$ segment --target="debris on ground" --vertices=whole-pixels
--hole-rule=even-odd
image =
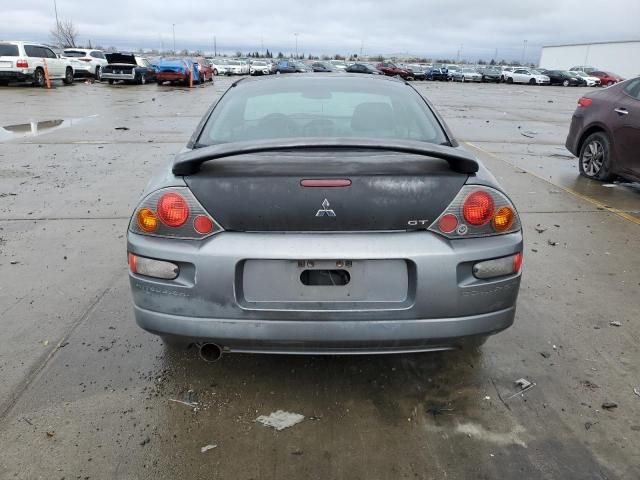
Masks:
[[[547,229],[547,227],[545,227],[540,224],[536,225],[535,229],[538,233],[542,233],[546,231]]]
[[[541,356],[545,358],[546,359],[550,358],[551,354],[549,352],[543,351],[544,352],[539,352]]]
[[[298,449],[291,451],[292,456],[293,455],[294,455],[298,456],[303,455],[304,452],[302,450]]]
[[[50,438],[54,436],[55,434],[55,432],[53,431],[46,431],[46,436]]]
[[[505,401],[515,397],[519,395],[522,395],[529,390],[536,386],[536,383],[531,382],[525,378],[521,378],[516,380],[514,382],[516,386],[520,387],[520,391],[517,392],[506,398]]]
[[[169,399],[169,401],[177,403],[196,409],[198,406],[199,405],[198,402],[192,401],[186,401],[175,399]]]
[[[589,380],[584,380],[580,381],[580,383],[583,387],[592,390],[594,390],[599,388],[599,386],[593,382]]]
[[[547,240],[548,245],[553,246],[557,246],[558,243],[555,241],[553,241],[549,239],[550,240]]]
[[[218,445],[209,444],[208,445],[201,447],[200,451],[202,452],[200,453],[204,453],[208,451],[216,448],[217,446]]]
[[[585,428],[585,430],[589,430],[590,428],[600,422],[585,422],[584,426]]]
[[[640,388],[636,387],[633,388],[633,393],[638,396],[640,397]]]
[[[608,410],[614,409],[618,407],[618,404],[614,402],[605,402],[602,404],[602,408]]]
[[[436,416],[443,415],[452,415],[454,414],[449,412],[455,412],[455,409],[447,407],[439,406],[436,405],[429,407],[426,409],[426,413],[430,414],[435,418]]]
[[[150,442],[150,436],[149,438],[148,436],[144,438],[140,443],[141,446],[144,446]]]
[[[305,417],[300,414],[287,412],[282,410],[278,410],[267,416],[261,415],[255,421],[263,424],[263,425],[272,427],[276,430],[279,431],[283,430],[303,421]]]
[[[609,324],[611,326],[620,327],[622,326],[621,322],[617,321],[610,321]]]
[[[532,135],[530,135],[526,133],[522,132],[521,131],[521,135],[528,138],[536,138]]]
[[[116,127],[113,129],[123,131],[127,131],[131,129],[128,127]]]

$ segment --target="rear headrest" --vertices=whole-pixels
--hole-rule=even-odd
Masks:
[[[354,131],[371,135],[378,135],[386,132],[391,133],[394,129],[393,110],[389,104],[380,102],[370,102],[358,105],[355,109],[351,121],[351,127]]]

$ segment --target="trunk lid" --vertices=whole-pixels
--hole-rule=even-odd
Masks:
[[[236,231],[369,231],[426,229],[452,201],[469,175],[452,171],[446,161],[417,155],[391,152],[284,152],[270,152],[223,159],[203,164],[199,172],[184,177],[185,181],[202,206],[227,230]],[[301,181],[311,179],[336,179],[351,180],[351,185],[342,187],[303,187]]]
[[[130,54],[116,53],[106,53],[105,56],[109,64],[123,64],[136,65],[137,63],[134,55]]]

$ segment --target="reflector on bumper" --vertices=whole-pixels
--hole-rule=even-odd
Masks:
[[[129,266],[132,273],[150,277],[170,280],[175,279],[179,273],[179,267],[174,263],[142,257],[129,253],[128,258]]]
[[[517,253],[517,254],[497,259],[489,260],[477,263],[473,267],[473,273],[476,278],[481,279],[487,279],[514,274],[519,272],[522,262],[522,253]]]

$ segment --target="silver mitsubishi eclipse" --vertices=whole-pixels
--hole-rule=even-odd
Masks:
[[[477,345],[513,323],[521,275],[523,240],[519,217],[514,205],[482,163],[458,144],[433,106],[407,82],[385,77],[313,74],[241,80],[234,83],[207,112],[184,150],[151,180],[131,219],[127,239],[130,281],[137,325],[163,338],[167,344],[197,344],[203,359],[214,361],[227,352],[319,354],[401,353],[446,350]]]

